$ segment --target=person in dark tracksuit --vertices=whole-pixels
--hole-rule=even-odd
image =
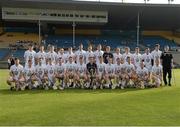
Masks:
[[[106,50],[103,55],[105,65],[106,64],[108,63],[108,59],[111,58],[113,58],[113,54],[110,52],[111,50],[110,46],[108,46],[107,45]]]
[[[163,69],[163,80],[165,85],[169,84],[167,85],[171,86],[172,71],[173,63],[173,56],[169,50],[169,46],[165,46],[164,51],[161,56],[161,61]],[[167,73],[168,75],[168,83],[167,80]]]

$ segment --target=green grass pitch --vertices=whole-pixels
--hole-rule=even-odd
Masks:
[[[118,89],[114,90],[86,90],[70,89],[62,91],[55,91],[51,90],[47,91],[43,90],[26,91],[9,91],[8,87],[7,87],[5,82],[8,76],[8,70],[0,70],[0,125],[64,125],[73,125],[77,126],[94,125],[140,125],[180,125],[180,70],[174,70],[176,78],[176,84],[171,87],[164,87],[153,89],[147,89],[143,90],[137,89],[128,89],[122,90]]]

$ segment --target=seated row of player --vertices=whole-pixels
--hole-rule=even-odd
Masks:
[[[59,89],[64,90],[62,89],[71,87],[76,88],[89,88],[93,89],[100,88],[100,89],[107,88],[116,89],[114,88],[119,88],[123,89],[127,87],[135,87],[139,88],[152,87],[159,87],[162,82],[162,68],[159,58],[155,59],[155,63],[150,72],[145,66],[143,61],[141,59],[139,66],[136,67],[132,62],[131,57],[127,56],[127,59],[121,58],[117,58],[115,64],[113,64],[113,58],[109,57],[107,64],[104,63],[104,59],[102,55],[98,56],[98,61],[100,61],[96,64],[97,57],[96,59],[93,55],[89,57],[89,61],[86,65],[84,62],[85,57],[82,55],[79,56],[77,64],[75,63],[73,57],[70,55],[67,63],[64,63],[64,61],[60,56],[56,62],[57,63],[53,63],[53,59],[49,58],[48,57],[47,64],[43,64],[43,60],[40,56],[37,60],[37,64],[33,66],[33,60],[29,59],[25,68],[20,64],[17,57],[15,61],[15,65],[11,66],[10,71],[10,77],[7,81],[8,85],[10,85],[11,89],[22,90],[26,88],[33,89],[39,88],[48,89],[52,88],[53,89]]]

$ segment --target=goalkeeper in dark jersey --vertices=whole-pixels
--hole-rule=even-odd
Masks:
[[[89,60],[90,62],[86,65],[87,69],[88,82],[86,86],[87,88],[91,88],[96,89],[97,88],[96,84],[96,80],[97,68],[97,64],[95,62],[94,56],[90,56]]]

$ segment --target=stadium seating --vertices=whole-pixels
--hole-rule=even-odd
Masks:
[[[20,33],[18,32],[23,33],[38,33],[38,28],[35,28],[31,27],[33,28],[23,27],[4,27],[4,32],[16,32]]]
[[[25,50],[21,50],[23,49],[19,50],[12,51],[12,52],[11,56],[12,54],[14,57],[18,57],[21,61],[23,58]]]
[[[23,40],[37,42],[39,41],[39,37],[38,34],[32,33],[27,34],[15,32],[9,32],[7,33],[6,33],[0,36],[0,47],[8,47],[10,43],[11,44],[15,43],[20,40],[25,41]]]
[[[98,29],[76,29],[76,35],[100,35],[101,33],[102,32]],[[73,32],[72,29],[56,29],[55,32],[56,35],[72,35]]]
[[[179,37],[180,34],[178,33],[174,33],[171,31],[143,31],[142,34],[144,36],[159,36],[164,38],[173,42],[173,40],[176,44],[180,44],[180,35]]]
[[[0,27],[0,34],[3,33],[3,27]]]
[[[143,36],[141,40],[141,44],[142,44],[147,47],[153,48],[156,43],[159,43],[160,44],[162,48],[167,45],[171,47],[175,47],[178,45],[175,43],[171,41],[173,40],[169,40],[159,36]]]
[[[8,54],[9,50],[7,49],[3,49],[5,48],[1,49],[0,50],[0,60],[1,60]]]
[[[102,44],[103,45],[108,45],[112,47],[112,48],[121,47],[128,45],[132,48],[136,46],[136,45],[133,40],[131,40],[131,44],[127,43],[127,40],[122,38],[119,36],[76,36],[76,41],[75,45],[77,46],[80,44],[78,43],[83,43],[83,44],[87,49],[88,44],[90,43],[94,45]],[[51,35],[46,38],[46,43],[48,44],[52,44],[58,46],[56,47],[61,47],[66,48],[72,46],[73,46],[72,41],[72,36],[63,36]]]

